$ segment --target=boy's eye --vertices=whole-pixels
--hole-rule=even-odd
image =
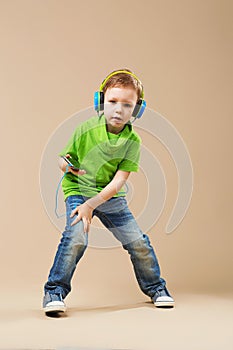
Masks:
[[[128,108],[132,108],[132,105],[129,103],[122,103],[123,107]],[[109,100],[109,103],[114,104],[118,103],[117,102],[116,100]]]

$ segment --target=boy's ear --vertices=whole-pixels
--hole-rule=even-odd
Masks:
[[[143,99],[139,99],[133,111],[132,116],[133,117],[136,119],[137,117],[137,119],[141,118],[142,115],[146,107],[146,101]]]
[[[95,91],[94,98],[94,109],[98,112],[103,111],[104,109],[104,93],[101,91],[97,91],[96,93]]]

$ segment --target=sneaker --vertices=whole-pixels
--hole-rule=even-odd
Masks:
[[[166,287],[162,288],[164,289],[157,290],[153,298],[152,297],[152,301],[156,307],[160,307],[169,308],[175,307],[174,306],[175,303],[174,300],[169,293]]]
[[[66,307],[61,294],[51,294],[47,292],[46,293],[43,300],[43,309],[46,314],[51,313],[55,313],[64,312],[66,311]]]

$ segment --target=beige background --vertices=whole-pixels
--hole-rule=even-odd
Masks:
[[[63,345],[79,346],[78,337],[70,343],[71,336],[56,342],[53,332],[58,320],[46,320],[39,337],[36,330],[40,325],[32,326],[34,321],[45,320],[39,312],[43,285],[50,267],[60,235],[46,215],[40,196],[39,179],[40,162],[44,148],[55,129],[66,119],[78,111],[92,105],[94,92],[108,73],[117,68],[129,67],[142,79],[145,89],[145,97],[149,107],[159,112],[171,122],[182,136],[188,148],[192,160],[194,172],[194,189],[190,208],[185,218],[173,234],[167,235],[163,232],[175,200],[177,188],[177,177],[175,167],[166,150],[159,142],[151,147],[163,166],[167,178],[168,196],[163,214],[149,234],[159,258],[163,276],[167,279],[169,289],[179,302],[181,309],[186,296],[190,302],[187,312],[181,315],[182,323],[190,315],[189,308],[207,295],[216,296],[222,304],[232,292],[233,283],[232,268],[232,111],[232,1],[221,0],[136,1],[69,1],[11,0],[0,1],[1,45],[0,83],[1,147],[2,156],[1,177],[1,236],[0,257],[2,302],[5,306],[6,317],[3,321],[3,335],[0,347],[52,347]],[[121,248],[106,250],[89,248],[81,262],[73,282],[73,292],[69,303],[84,309],[103,307],[105,300],[108,305],[143,303],[149,301],[139,290],[127,255]],[[117,342],[94,340],[94,345],[106,348],[154,348],[156,340],[153,336],[150,342],[137,338],[137,329]],[[27,343],[25,334],[18,332],[22,315],[31,322],[31,340]],[[94,320],[91,330],[101,334],[101,330],[108,335],[117,331],[106,317],[104,329],[94,327]],[[161,349],[165,349],[166,332],[160,333]],[[83,339],[85,327],[80,336],[82,346],[93,345]],[[143,322],[151,324],[157,321],[146,315]],[[139,211],[138,201],[132,201],[132,211]],[[207,341],[212,337],[210,333],[203,348],[215,349]],[[132,178],[136,186],[144,179],[140,176]],[[230,348],[230,340],[224,336],[225,349]],[[173,344],[182,348],[182,341],[177,337]],[[88,311],[81,324],[89,325]],[[166,327],[165,313],[158,322]],[[115,327],[128,317],[116,319]],[[30,307],[34,310],[32,314],[24,314]],[[16,335],[11,338],[12,329],[8,325],[12,325]],[[172,320],[171,327],[178,321]]]

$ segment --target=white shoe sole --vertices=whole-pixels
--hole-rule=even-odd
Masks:
[[[174,307],[175,302],[174,301],[172,297],[166,296],[160,296],[162,297],[158,297],[156,301],[154,303],[155,306],[158,307]]]
[[[49,313],[52,312],[50,313],[60,312],[64,312],[66,311],[66,307],[64,303],[57,301],[52,301],[54,302],[49,302],[43,309],[45,313]]]
[[[154,305],[157,307],[174,307],[175,303],[174,301],[159,301],[161,302],[157,301],[159,302],[154,302]]]

